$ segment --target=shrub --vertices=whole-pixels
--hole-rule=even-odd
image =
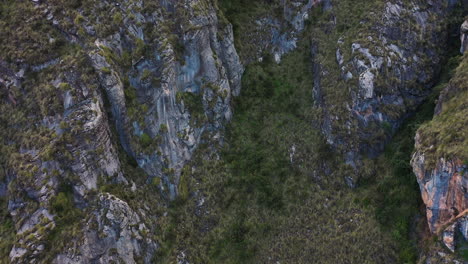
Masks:
[[[74,23],[77,25],[79,25],[84,22],[84,18],[81,14],[77,14],[74,20]]]
[[[180,199],[184,200],[188,199],[189,195],[189,188],[188,177],[190,176],[183,174],[181,174],[178,187],[178,194],[180,198]]]
[[[161,124],[160,127],[160,132],[163,133],[167,133],[168,131],[168,126],[165,124]]]
[[[119,25],[121,24],[123,20],[122,15],[120,12],[118,12],[114,14],[112,18],[113,22],[115,25]]]
[[[152,140],[150,136],[148,134],[144,133],[140,136],[140,143],[142,147],[146,148],[150,146],[152,142]]]
[[[64,130],[69,128],[69,126],[67,122],[63,121],[61,121],[59,125],[60,129]]]
[[[56,197],[53,198],[51,206],[55,213],[59,215],[64,215],[68,213],[73,207],[73,205],[71,199],[68,195],[63,192],[59,192]]]
[[[59,84],[59,89],[61,89],[63,91],[70,90],[71,88],[70,84],[69,83],[65,83],[63,82]]]
[[[142,73],[141,78],[144,82],[145,81],[149,80],[152,75],[152,72],[148,69],[144,69]]]
[[[135,105],[136,103],[137,96],[136,89],[134,87],[130,86],[126,86],[124,90],[124,93],[126,101],[129,105]]]

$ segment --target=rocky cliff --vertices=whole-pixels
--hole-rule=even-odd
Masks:
[[[467,147],[467,131],[468,123],[466,118],[468,109],[466,103],[468,92],[467,79],[467,72],[468,58],[465,53],[453,77],[442,92],[438,100],[433,120],[419,128],[416,137],[416,151],[413,156],[412,165],[420,187],[423,200],[426,206],[427,218],[430,230],[434,233],[443,234],[444,243],[453,252],[456,248],[455,237],[460,234],[464,239],[468,239],[466,227],[468,223],[466,216],[468,205],[467,190],[468,186]],[[462,37],[464,33],[466,22],[461,27]],[[462,40],[462,52],[465,44]]]
[[[140,2],[124,3],[118,8],[113,8],[113,16],[122,17],[114,30],[94,40],[94,48],[88,52],[94,67],[99,73],[101,83],[107,94],[122,146],[151,177],[158,177],[162,179],[162,188],[167,188],[168,195],[173,199],[176,195],[180,172],[200,142],[204,132],[212,138],[221,138],[219,131],[232,115],[230,104],[231,97],[240,94],[240,80],[243,70],[233,44],[232,26],[218,21],[216,6],[208,1],[189,1],[184,4],[177,2],[160,2],[150,10],[138,11],[144,4]],[[84,17],[83,26],[99,24],[101,18],[88,19]],[[129,60],[127,69],[118,61],[123,59]]]
[[[295,49],[296,49],[302,33],[308,24],[314,17],[314,10],[319,10],[328,11],[332,8],[332,4],[330,0],[289,1],[285,0],[270,1],[266,4],[261,1],[247,1],[240,0],[236,1],[221,1],[223,6],[226,10],[226,16],[240,18],[232,20],[235,26],[237,47],[241,53],[241,59],[245,65],[259,60],[263,60],[265,56],[271,55],[276,63],[280,62],[282,56]]]
[[[461,45],[460,52],[463,54],[468,48],[468,22],[465,21],[462,25],[460,30],[461,38]]]
[[[269,53],[277,63],[281,60],[281,56],[296,48],[299,34],[306,28],[305,37],[313,43],[311,52],[313,63],[314,86],[313,91],[315,104],[322,112],[321,129],[330,144],[345,156],[346,162],[357,169],[362,156],[376,157],[383,149],[385,145],[402,123],[425,99],[431,92],[440,71],[440,64],[446,53],[448,34],[448,16],[464,8],[464,1],[433,1],[429,2],[409,1],[379,1],[366,4],[343,2],[334,6],[332,1],[294,1],[273,1],[267,10],[258,10],[255,4],[250,5],[248,10],[238,9],[228,10],[227,13],[242,12],[248,13],[242,19],[248,21],[238,26],[235,22],[237,42],[241,44],[241,57],[247,64],[257,59],[261,60]],[[311,28],[306,27],[312,23],[317,23]]]
[[[402,123],[428,95],[437,79],[441,61],[445,53],[447,43],[446,16],[455,9],[460,8],[455,1],[422,2],[414,1],[387,1],[376,5],[369,11],[373,16],[357,17],[354,22],[337,7],[335,12],[331,11],[332,17],[328,27],[335,37],[335,43],[330,43],[330,39],[317,40],[318,53],[316,61],[320,70],[316,72],[316,82],[313,93],[318,104],[323,110],[322,130],[331,144],[344,154],[348,163],[354,167],[359,167],[359,155],[375,157],[382,151],[385,144]],[[335,54],[335,65],[331,64],[330,54]],[[337,46],[333,53],[325,45]],[[358,23],[352,30],[347,30],[351,23]]]
[[[231,242],[243,260],[259,251],[259,263],[285,259],[294,262],[327,257],[344,263],[350,261],[395,262],[394,244],[377,228],[370,209],[355,202],[361,198],[343,188],[343,177],[350,186],[356,186],[356,173],[362,166],[362,156],[376,157],[400,125],[426,98],[437,78],[447,42],[446,17],[461,6],[460,1],[339,1],[323,0],[289,1],[144,0],[121,1],[8,0],[0,3],[0,195],[1,208],[0,245],[2,263],[105,263],[204,262],[209,257],[238,254],[220,249]],[[466,208],[466,150],[462,146],[466,146],[466,58],[454,78],[441,95],[433,122],[418,131],[417,148],[413,163],[428,209],[431,231],[456,223],[452,229],[445,229],[447,242],[458,228],[466,238],[468,222],[462,214]],[[230,146],[239,156],[248,155],[248,163],[235,160],[229,165],[219,148],[224,145],[226,125],[233,119],[235,100],[241,93],[241,78],[247,65],[253,65],[247,76],[247,102],[237,102],[243,110],[259,105],[265,106],[232,126],[233,134],[252,129],[251,135],[237,138],[238,146]],[[284,247],[316,237],[306,254],[301,255]],[[271,235],[264,245],[245,245],[250,236],[264,238]],[[361,244],[372,245],[353,258],[342,259]],[[467,28],[465,23],[461,29],[462,51],[466,50]],[[331,157],[345,155],[346,166]],[[252,151],[253,145],[267,150]],[[244,123],[251,117],[257,124]],[[342,243],[336,255],[335,243]],[[369,236],[379,238],[369,244]]]
[[[104,187],[110,184],[119,185],[134,192],[145,182],[151,183],[169,199],[176,198],[181,170],[203,138],[213,140],[222,140],[221,130],[232,115],[230,100],[240,92],[240,80],[243,70],[233,44],[232,26],[225,21],[219,21],[216,2],[206,1],[101,2],[89,1],[70,2],[54,1],[31,1],[19,3],[11,1],[2,4],[2,27],[10,29],[2,32],[3,39],[14,43],[1,42],[5,53],[0,61],[2,98],[2,196],[8,198],[8,210],[14,221],[17,238],[9,256],[11,263],[37,262],[60,263],[78,263],[123,261],[128,264],[140,260],[149,264],[158,246],[157,242],[149,238],[146,214],[150,208],[132,207],[126,202],[107,193]],[[140,175],[138,186],[123,173],[121,159],[135,160],[147,175]],[[31,18],[25,24],[15,24],[25,13]],[[36,38],[31,45],[23,38]]]

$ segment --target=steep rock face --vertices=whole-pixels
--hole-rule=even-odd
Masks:
[[[452,252],[456,249],[455,238],[459,232],[465,239],[468,239],[467,227],[468,197],[467,193],[468,187],[467,144],[466,128],[468,124],[467,118],[468,110],[466,103],[468,93],[467,74],[468,58],[465,54],[453,77],[447,86],[442,92],[436,106],[434,119],[420,128],[417,133],[415,140],[416,151],[413,156],[412,165],[419,184],[423,200],[426,206],[427,218],[430,230],[434,233],[443,232],[443,241]],[[462,33],[465,26],[467,22],[462,25]],[[461,45],[466,44],[462,41]]]
[[[468,204],[468,198],[465,193],[468,187],[468,180],[466,171],[466,167],[461,160],[457,159],[453,160],[447,160],[441,157],[438,161],[434,169],[429,169],[425,166],[424,153],[416,153],[412,161],[413,168],[418,180],[421,190],[422,198],[426,205],[427,216],[429,224],[430,230],[435,233],[441,227],[445,224],[453,217],[455,217],[466,209]],[[419,148],[420,140],[419,133],[416,138],[417,143],[416,147]]]
[[[22,53],[12,47],[5,59],[0,59],[1,117],[2,133],[1,156],[2,166],[0,195],[8,201],[8,210],[15,224],[16,240],[9,256],[11,263],[108,263],[114,261],[151,263],[159,244],[151,234],[158,227],[147,224],[155,218],[152,206],[136,205],[108,193],[112,186],[128,189],[126,193],[134,193],[152,183],[170,199],[176,196],[180,172],[203,139],[222,141],[222,131],[226,122],[232,118],[230,99],[240,93],[240,81],[243,69],[233,43],[232,25],[218,19],[216,2],[208,1],[136,1],[128,2],[84,1],[62,5],[61,1],[34,1],[16,4],[17,12],[29,13],[31,24],[25,22],[23,31],[33,31],[33,26],[42,25],[44,32],[31,46],[21,46]],[[119,152],[120,146],[146,172],[137,186],[131,175],[124,175],[122,159],[126,155]],[[21,38],[17,32],[8,32],[10,39]],[[46,47],[42,55],[36,46]],[[111,113],[108,121],[107,104]]]
[[[254,17],[249,17],[249,21],[245,24],[249,26],[238,28],[239,33],[236,36],[242,45],[242,60],[244,64],[248,64],[257,60],[262,60],[265,54],[271,54],[277,63],[281,62],[281,57],[296,48],[301,34],[306,27],[306,22],[311,19],[311,12],[313,8],[320,8],[326,11],[331,10],[332,4],[330,0],[316,0],[298,1],[276,0],[274,1],[269,1],[267,7],[263,7],[262,11],[256,12]],[[252,4],[252,8],[255,8],[255,4]]]
[[[465,21],[462,25],[460,30],[461,40],[461,45],[460,52],[463,54],[468,48],[468,21]]]
[[[332,6],[330,0],[319,0],[297,1],[289,1],[284,0],[280,1],[283,15],[278,18],[269,18],[258,20],[256,24],[258,25],[260,31],[269,31],[268,36],[272,38],[265,46],[270,53],[273,54],[274,60],[279,63],[283,55],[296,48],[300,33],[304,30],[306,21],[310,19],[310,13],[312,8],[321,8],[325,11],[330,10]]]
[[[146,263],[151,263],[154,252],[157,248],[157,244],[149,238],[144,238],[143,234],[150,232],[137,213],[131,209],[127,203],[112,195],[106,193],[99,195],[97,205],[99,209],[94,216],[86,223],[86,227],[83,231],[83,242],[79,244],[79,248],[66,249],[55,258],[54,263],[60,264],[65,263],[69,264],[76,263],[93,263],[94,260],[99,259],[99,263],[107,263],[123,261],[125,263],[136,263],[135,257],[139,257]]]
[[[8,209],[16,225],[17,240],[10,254],[11,263],[22,263],[40,258],[46,248],[48,233],[56,227],[56,215],[51,208],[59,192],[66,186],[76,202],[81,207],[86,207],[88,195],[97,189],[100,181],[118,182],[124,184],[130,184],[122,174],[121,166],[115,146],[111,140],[110,130],[100,93],[92,83],[97,79],[91,73],[86,78],[83,74],[88,69],[78,57],[67,57],[59,63],[50,63],[46,66],[37,68],[24,64],[15,75],[15,67],[3,62],[0,86],[10,95],[6,97],[9,102],[3,105],[3,119],[9,115],[14,118],[6,121],[7,128],[3,129],[9,134],[2,138],[10,144],[2,146],[9,157],[6,162],[8,189],[5,194],[8,198]],[[19,96],[18,89],[26,90],[26,97]],[[21,113],[28,116],[28,122],[24,123]],[[32,80],[28,78],[32,71],[37,76]]]
[[[89,52],[94,66],[100,73],[100,79],[109,99],[119,135],[124,148],[151,177],[159,177],[164,180],[160,188],[168,188],[168,194],[173,199],[176,195],[180,172],[200,142],[203,133],[209,133],[212,137],[221,138],[219,132],[232,115],[230,104],[231,97],[240,93],[240,80],[243,70],[233,44],[232,27],[228,24],[222,25],[218,20],[215,7],[208,1],[189,1],[183,5],[176,2],[159,2],[151,13],[138,11],[144,4],[138,1],[131,3],[122,3],[122,9],[138,19],[132,19],[122,12],[123,21],[110,36],[94,40],[95,49]],[[111,54],[122,57],[125,52],[133,55],[132,63],[126,68],[115,61]],[[172,18],[176,18],[178,25],[170,25]],[[115,9],[114,17],[121,14],[121,10]]]
[[[374,157],[382,151],[385,144],[404,119],[425,99],[434,83],[440,68],[439,64],[443,55],[447,36],[444,30],[444,18],[457,3],[453,1],[426,2],[406,1],[387,1],[370,11],[380,19],[364,18],[358,22],[363,26],[351,35],[348,30],[340,34],[336,43],[335,60],[340,70],[336,71],[336,65],[317,65],[321,69],[315,72],[316,84],[314,88],[314,95],[317,105],[323,110],[322,130],[330,144],[345,155],[347,162],[354,167],[358,166],[359,155]],[[332,30],[339,31],[348,24],[339,21],[347,18],[340,13],[345,12],[338,8],[335,16],[329,23],[339,28]],[[318,50],[328,50],[328,47],[320,47],[321,40],[318,40]],[[342,76],[338,81],[334,79],[336,75]]]

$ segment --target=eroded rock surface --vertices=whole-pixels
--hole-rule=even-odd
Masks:
[[[103,39],[99,38],[94,42],[96,48],[90,51],[90,56],[94,66],[100,73],[100,79],[109,99],[119,135],[124,148],[150,176],[162,178],[170,197],[174,198],[177,193],[178,178],[183,167],[199,144],[203,133],[215,136],[231,118],[232,110],[230,105],[231,97],[240,94],[240,80],[243,70],[235,49],[231,25],[219,23],[215,8],[208,1],[189,1],[187,5],[182,6],[174,3],[163,3],[151,13],[142,13],[137,10],[144,4],[139,1],[123,5],[125,10],[135,15],[139,20],[124,19],[120,31]],[[105,53],[121,54],[126,51],[134,52],[139,48],[132,45],[142,45],[146,51],[128,68],[124,68],[111,59]],[[170,15],[180,19],[180,24],[170,32],[159,30],[170,23]],[[153,27],[153,33],[145,33],[144,25]],[[134,93],[133,102],[128,102],[129,93]],[[171,11],[165,14],[163,8]]]
[[[462,25],[460,29],[461,39],[461,45],[460,52],[463,54],[468,48],[468,21],[465,21]]]
[[[465,54],[452,79],[442,92],[437,103],[433,120],[419,129],[415,138],[415,147],[416,151],[411,162],[420,187],[422,198],[426,206],[427,219],[431,233],[443,233],[442,238],[447,248],[453,252],[457,249],[456,239],[460,234],[463,239],[468,239],[467,229],[468,189],[468,167],[466,163],[466,128],[468,124],[466,116],[468,109],[466,105],[466,100],[468,92],[466,67],[468,58]]]
[[[252,18],[251,27],[245,28],[240,32],[239,37],[243,44],[243,49],[242,60],[244,64],[249,64],[258,60],[262,60],[265,54],[271,54],[275,62],[279,63],[282,56],[295,49],[302,33],[306,27],[306,21],[311,20],[311,11],[315,8],[325,11],[329,11],[332,7],[332,2],[328,0],[287,1],[271,1],[271,7],[274,10],[265,10],[265,14],[259,14],[259,17]]]
[[[49,27],[50,37],[43,42],[52,45],[59,41],[64,51],[47,54],[39,59],[35,56],[13,55],[8,61],[0,60],[0,87],[2,91],[2,122],[5,121],[2,150],[8,151],[6,175],[2,176],[1,195],[9,200],[8,209],[15,223],[17,241],[10,253],[11,263],[108,263],[112,262],[135,263],[152,263],[159,242],[153,236],[156,226],[147,224],[155,219],[152,206],[130,204],[105,190],[117,186],[132,194],[153,184],[167,201],[177,196],[180,173],[202,141],[211,140],[222,142],[224,125],[232,118],[231,99],[239,94],[243,69],[234,46],[232,27],[227,21],[219,21],[217,7],[210,1],[125,1],[109,2],[81,1],[76,7],[62,6],[58,1],[37,1],[25,3],[25,8],[33,12],[35,20]],[[132,159],[145,173],[138,172],[138,184],[123,172],[122,160]],[[56,239],[61,243],[52,245],[54,236],[70,236]],[[71,210],[69,219],[61,210]],[[8,115],[19,115],[16,119],[6,119]]]
[[[83,231],[82,242],[76,241],[80,248],[73,248],[66,250],[54,258],[54,263],[60,264],[64,263],[68,264],[77,263],[91,263],[98,260],[98,263],[107,263],[123,261],[125,263],[137,263],[135,260],[137,256],[143,259],[144,263],[151,263],[153,255],[158,246],[155,242],[148,238],[143,237],[149,231],[138,214],[130,208],[128,204],[115,196],[107,193],[99,194],[98,201],[98,210],[93,217],[91,217]]]
[[[422,198],[425,203],[429,226],[432,232],[437,232],[439,228],[452,218],[456,216],[461,212],[468,208],[468,198],[466,194],[468,187],[468,175],[466,171],[466,167],[461,160],[457,159],[453,161],[442,158],[438,161],[434,169],[428,169],[425,167],[424,154],[420,153],[415,153],[412,163],[414,171],[418,179],[422,195]],[[416,138],[418,144],[419,138],[419,134]]]
[[[362,27],[350,34],[345,30],[339,34],[340,29],[348,26],[339,23],[340,17],[333,17],[334,8],[331,9],[330,21],[322,30],[326,39],[330,32],[338,35],[333,53],[335,65],[330,65],[330,53],[322,52],[330,48],[330,43],[326,42],[320,46],[325,40],[318,40],[317,48],[311,52],[318,58],[314,60],[314,87],[313,91],[315,103],[322,110],[322,120],[320,127],[328,142],[335,149],[343,154],[346,163],[357,171],[361,167],[361,157],[376,157],[383,151],[384,147],[405,119],[426,99],[437,80],[447,43],[446,18],[455,8],[460,8],[459,1],[420,2],[416,1],[386,1],[380,5],[373,7],[371,11],[372,15],[362,19],[358,22]],[[345,178],[349,186],[355,186],[360,173]],[[337,7],[335,12],[345,12]],[[401,25],[413,25],[405,28]],[[340,78],[336,79],[337,74]]]

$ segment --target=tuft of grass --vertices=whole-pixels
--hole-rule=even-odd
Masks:
[[[151,145],[152,141],[151,137],[148,134],[144,133],[140,136],[140,143],[143,148],[149,147]]]

